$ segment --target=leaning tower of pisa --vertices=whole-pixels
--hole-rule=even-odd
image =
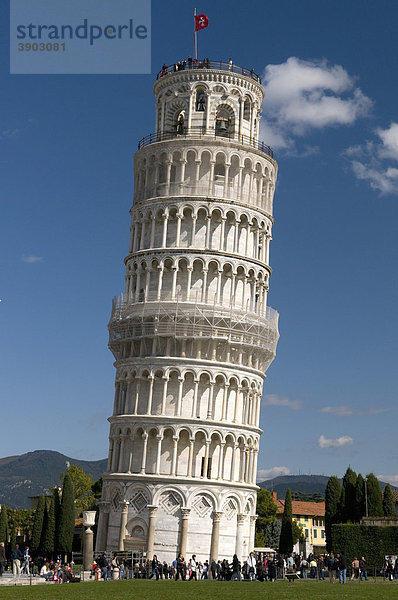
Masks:
[[[130,242],[126,265],[125,292],[114,300],[109,327],[109,346],[115,358],[116,374],[114,408],[110,421],[109,454],[98,521],[97,551],[139,550],[171,562],[180,550],[185,557],[195,553],[199,560],[238,557],[244,558],[253,547],[256,512],[256,470],[261,430],[259,426],[260,402],[265,372],[275,356],[278,337],[278,313],[266,305],[270,274],[269,255],[277,164],[269,147],[259,141],[259,123],[264,92],[257,74],[229,63],[207,62],[161,70],[154,85],[156,104],[156,132],[141,141],[134,158],[134,202],[131,211]]]

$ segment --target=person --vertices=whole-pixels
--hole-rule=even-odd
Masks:
[[[31,574],[30,573],[29,567],[31,558],[29,552],[29,547],[27,546],[24,551],[23,558],[23,572],[27,575]]]
[[[230,72],[233,65],[233,62],[231,58],[229,58],[228,63],[228,69]]]
[[[310,577],[311,579],[315,579],[316,578],[317,568],[317,563],[314,556],[313,556],[309,564],[310,570]]]
[[[256,559],[253,552],[251,552],[248,557],[247,562],[249,578],[251,581],[255,580],[256,576]]]
[[[394,567],[393,563],[392,558],[393,557],[389,556],[385,563],[385,575],[389,581],[392,581],[393,579],[393,575]]]
[[[206,580],[208,579],[208,575],[209,565],[208,560],[206,560],[203,565],[202,576],[201,574],[201,579],[205,579]]]
[[[159,580],[159,562],[157,558],[157,555],[154,555],[151,564],[151,574],[149,578],[150,579],[152,579],[153,576],[156,576],[156,580]]]
[[[211,574],[212,579],[216,579],[217,562],[213,559],[210,566]]]
[[[234,580],[238,579],[238,581],[242,581],[241,568],[241,564],[236,554],[233,555],[232,566],[232,574],[231,581],[236,581]]]
[[[339,568],[339,583],[341,584],[345,584],[346,582],[347,563],[346,558],[344,554],[340,554],[339,556],[338,554],[339,564],[338,562]]]
[[[398,557],[397,555],[394,565],[394,576],[397,581],[398,579]]]
[[[21,571],[21,561],[23,557],[23,555],[20,549],[18,544],[17,543],[14,550],[12,553],[11,557],[13,568],[13,576],[20,575]]]
[[[108,581],[108,561],[107,561],[105,553],[103,553],[100,557],[97,563],[101,571],[101,574],[104,581]]]
[[[276,557],[275,557],[268,560],[268,578],[270,582],[276,581],[277,577],[277,561]]]
[[[365,558],[364,559],[363,555],[359,561],[359,577],[361,582],[362,580],[363,576],[365,580],[368,580],[367,569]]]
[[[331,553],[327,561],[327,565],[330,583],[335,583],[336,577],[336,566],[337,566],[335,558],[333,553]]]
[[[192,65],[193,61],[191,56],[189,56],[188,59],[188,69],[192,69]]]
[[[324,570],[325,563],[324,562],[324,557],[323,555],[319,555],[317,561],[317,567],[318,579],[322,579],[323,580],[325,579]]]
[[[294,561],[292,554],[290,553],[288,556],[286,561],[287,565],[287,572],[289,573],[293,573]]]
[[[5,544],[2,540],[2,542],[0,542],[0,577],[2,577],[3,573],[4,568],[5,570],[6,562]]]
[[[302,579],[306,579],[307,577],[307,571],[308,563],[304,556],[300,563],[300,567],[301,577]]]
[[[354,560],[353,560],[351,565],[352,569],[351,580],[360,578],[359,577],[359,561],[356,556],[355,558],[354,556]]]
[[[189,566],[190,566],[190,571],[189,581],[192,581],[190,580],[195,579],[196,582],[197,580],[197,568],[196,555],[192,555]]]
[[[176,561],[176,573],[175,578],[176,582],[181,576],[181,580],[184,580],[184,575],[183,571],[184,565],[184,558],[183,556],[180,552],[179,554]]]

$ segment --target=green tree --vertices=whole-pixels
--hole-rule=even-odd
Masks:
[[[80,515],[84,511],[89,509],[95,505],[95,497],[93,491],[93,481],[91,475],[85,473],[83,469],[74,465],[73,465],[68,468],[67,472],[71,479],[74,491],[76,516]],[[61,483],[63,482],[64,474],[61,477]]]
[[[74,491],[71,477],[69,475],[69,468],[63,478],[62,497],[60,509],[60,513],[58,537],[59,550],[66,554],[71,553],[74,531],[75,515]]]
[[[269,547],[273,549],[277,549],[279,545],[280,536],[281,532],[282,521],[279,519],[275,519],[274,521],[267,524],[264,529],[265,540],[265,544]]]
[[[51,558],[54,552],[55,548],[54,542],[55,540],[55,505],[52,497],[48,507],[46,503],[46,505],[44,518],[43,523],[43,529],[41,546],[43,554],[48,558]]]
[[[282,554],[287,554],[293,551],[293,535],[292,512],[292,505],[291,492],[288,488],[286,492],[284,510],[282,518],[282,524],[279,545],[279,549]]]
[[[55,525],[54,538],[54,553],[57,553],[59,549],[58,539],[59,533],[60,511],[60,502],[59,491],[57,487],[54,487],[52,494],[52,500],[54,507],[54,521]]]
[[[333,550],[332,541],[332,525],[339,522],[339,508],[340,504],[341,488],[339,480],[335,475],[329,478],[325,491],[325,525],[326,543],[326,547],[329,552]]]
[[[383,498],[383,508],[384,516],[395,516],[395,499],[393,494],[391,488],[390,484],[387,484],[384,491]]]
[[[359,472],[357,479],[355,490],[355,499],[356,509],[355,522],[359,522],[365,514],[365,507],[364,484],[364,480],[361,474]]]
[[[349,522],[347,521],[355,522],[357,514],[356,503],[356,492],[357,474],[349,467],[348,467],[344,476],[341,490],[340,505],[340,517],[343,522]]]
[[[0,542],[2,542],[3,541],[6,545],[8,541],[8,537],[9,529],[8,522],[7,507],[4,505],[1,506],[0,515]]]
[[[256,511],[258,515],[256,526],[255,545],[259,547],[263,547],[267,544],[266,528],[268,524],[273,522],[276,518],[277,511],[277,507],[273,499],[272,493],[267,490],[260,488],[257,493],[257,506]]]
[[[368,511],[368,516],[384,516],[382,497],[382,494],[378,479],[376,477],[372,472],[366,476],[366,491]]]
[[[31,548],[33,553],[38,553],[41,548],[41,544],[43,528],[43,524],[45,511],[45,499],[44,494],[41,494],[39,498],[34,517],[33,530],[32,529]]]
[[[92,485],[92,492],[96,500],[102,499],[101,498],[102,494],[103,480],[101,476],[99,479],[95,481]]]

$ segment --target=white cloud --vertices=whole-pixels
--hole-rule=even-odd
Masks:
[[[285,466],[276,466],[269,469],[261,470],[261,469],[257,471],[257,481],[262,481],[276,477],[282,475],[290,475],[292,470]]]
[[[32,255],[23,255],[22,257],[22,261],[28,263],[34,263],[43,262],[43,257],[36,256]]]
[[[328,439],[323,435],[321,435],[318,440],[318,446],[323,449],[326,448],[337,448],[353,444],[353,439],[348,436],[344,436],[334,439]]]
[[[398,475],[386,475],[380,474],[382,475],[377,475],[377,478],[382,481],[388,483],[389,483],[395,486],[398,486]]]
[[[268,65],[264,72],[265,98],[263,104],[264,113],[261,122],[262,134],[267,143],[277,149],[291,150],[294,146],[294,136],[302,136],[312,129],[322,129],[329,126],[352,125],[359,117],[368,115],[373,102],[356,86],[353,78],[340,65],[331,65],[325,60],[304,61],[296,57],[289,57],[285,63],[277,65]]]
[[[377,129],[375,133],[379,139],[375,141],[368,141],[361,146],[357,145],[346,149],[344,154],[351,162],[351,167],[357,179],[361,180],[368,181],[372,189],[378,191],[383,195],[398,193],[398,165],[385,164],[386,158],[398,162],[398,123],[392,122],[388,129]]]
[[[302,407],[302,403],[299,401],[290,400],[289,398],[281,396],[275,394],[266,395],[263,399],[262,404],[263,407],[269,406],[286,407],[292,410],[298,410]]]
[[[1,137],[11,139],[9,138],[14,138],[18,136],[20,134],[20,130],[19,128],[15,128],[13,129],[8,129],[1,132]]]
[[[334,415],[343,417],[352,416],[356,416],[373,415],[378,414],[392,410],[388,408],[372,408],[364,410],[351,406],[343,405],[341,406],[326,406],[321,408],[320,411],[321,412]]]

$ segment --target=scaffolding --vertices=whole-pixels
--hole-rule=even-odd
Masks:
[[[127,342],[149,337],[170,337],[180,340],[200,339],[225,342],[235,347],[240,346],[246,347],[251,352],[262,352],[268,365],[274,358],[279,337],[278,326],[278,312],[268,306],[263,317],[255,313],[215,304],[209,305],[197,301],[183,302],[179,300],[150,302],[129,303],[123,295],[113,300],[112,312],[109,324],[109,346],[112,351],[116,350],[122,342]]]

